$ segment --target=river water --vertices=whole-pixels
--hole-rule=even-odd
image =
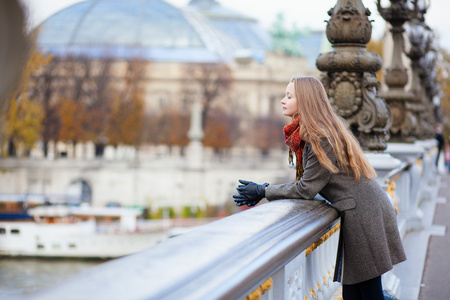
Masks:
[[[105,260],[64,259],[32,258],[12,258],[0,257],[0,299],[4,300],[15,299],[40,291],[45,288],[50,287],[91,268],[105,262]]]

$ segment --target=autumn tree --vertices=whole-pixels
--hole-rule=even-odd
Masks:
[[[203,142],[206,147],[214,148],[216,153],[218,153],[223,149],[227,149],[232,147],[235,141],[239,138],[240,134],[239,129],[239,120],[232,114],[228,113],[222,109],[212,109],[207,117],[205,129]]]
[[[139,93],[134,93],[128,97],[122,97],[118,94],[112,96],[112,110],[109,121],[109,125],[107,129],[107,133],[108,143],[116,147],[121,144],[133,146],[137,148],[141,142],[141,130],[142,132],[144,113],[143,114],[144,104],[142,97]]]
[[[110,118],[111,118],[113,100],[112,102],[112,98],[113,91],[112,87],[116,84],[113,80],[114,76],[112,67],[114,62],[113,59],[107,57],[96,60],[89,60],[84,63],[89,64],[83,85],[85,93],[81,97],[86,104],[87,110],[86,122],[84,124],[85,130],[88,134],[89,140],[94,141],[96,156],[102,156],[104,148],[108,141],[107,138],[107,132]]]
[[[86,109],[83,103],[77,102],[67,98],[62,98],[58,104],[58,114],[60,117],[59,140],[71,143],[73,148],[73,153],[75,154],[76,145],[78,141],[87,140],[86,133],[83,127],[84,120],[87,114]]]
[[[29,86],[34,84],[33,73],[48,65],[52,58],[51,56],[45,56],[33,47],[24,71],[21,82],[16,90],[10,95],[9,104],[5,112],[4,120],[3,133],[5,138],[8,142],[8,154],[12,156],[16,156],[16,150],[19,145],[23,146],[25,150],[25,155],[29,155],[30,151],[39,139],[42,129],[42,121],[44,117],[44,110],[41,104],[34,99],[28,90]]]
[[[111,110],[111,91],[110,86],[112,82],[111,66],[114,61],[110,58],[94,59],[84,56],[67,55],[54,57],[50,64],[35,74],[36,82],[31,88],[31,93],[41,101],[45,112],[42,137],[44,155],[48,155],[48,145],[50,141],[58,141],[71,142],[75,149],[77,142],[92,141],[96,144],[96,153],[102,154],[106,133],[106,128]],[[73,111],[76,115],[69,115]]]
[[[225,97],[228,95],[232,84],[232,71],[225,63],[196,63],[187,65],[186,70],[186,76],[187,80],[185,83],[184,93],[189,96],[198,94],[200,95],[203,107],[202,114],[202,127],[205,128],[208,112],[211,108],[211,104],[220,96]],[[192,83],[196,84],[196,86],[192,87]]]
[[[252,123],[251,130],[247,132],[247,138],[252,145],[259,149],[263,155],[268,154],[270,148],[277,148],[283,147],[284,143],[283,133],[282,131],[285,124],[283,122],[280,118],[273,116],[264,116],[255,118]]]
[[[102,156],[104,148],[107,142],[107,129],[112,111],[112,87],[115,83],[113,80],[114,77],[112,68],[114,60],[109,57],[95,59],[85,56],[70,56],[65,58],[61,66],[66,72],[64,88],[60,88],[60,92],[68,98],[73,100],[79,106],[78,111],[83,112],[83,116],[80,120],[81,124],[80,136],[73,142],[82,141],[91,141],[94,143],[96,156]]]
[[[369,52],[377,54],[382,58],[383,58],[383,50],[384,44],[382,40],[378,40],[378,41],[371,39],[367,45],[366,47],[366,51]],[[381,68],[380,70],[376,72],[378,80],[381,82],[382,82],[383,78],[383,72]]]
[[[29,92],[32,98],[37,100],[42,106],[44,113],[42,123],[42,131],[41,136],[42,140],[43,154],[47,157],[49,149],[48,148],[50,141],[57,140],[59,132],[59,117],[57,111],[57,104],[53,98],[56,78],[58,78],[56,67],[59,65],[60,57],[52,57],[51,61],[32,73],[33,80],[33,84],[30,85]]]
[[[447,142],[450,142],[450,53],[444,49],[440,49],[440,58],[438,64],[438,76],[437,74],[438,81],[441,86],[442,91],[441,98],[441,108],[440,106],[442,116],[442,120],[444,127],[444,136]]]
[[[8,138],[8,154],[12,156],[16,156],[16,150],[18,145],[22,145],[25,150],[25,155],[29,156],[31,150],[38,140],[39,140],[41,128],[41,121],[43,117],[43,110],[39,103],[29,99],[11,99],[7,113],[5,130]]]
[[[132,145],[136,147],[140,144],[143,121],[144,91],[143,89],[147,62],[137,58],[124,61],[117,61],[107,55],[101,58],[92,58],[87,56],[73,55],[57,56],[45,69],[35,75],[37,83],[31,91],[42,101],[45,111],[43,136],[44,148],[44,153],[47,154],[48,148],[47,144],[51,141],[58,141],[71,142],[74,148],[77,142],[92,141],[95,145],[96,156],[102,156],[104,148],[108,142],[116,146],[120,144]],[[123,74],[117,66],[125,65]]]
[[[124,108],[123,102],[118,94],[114,94],[112,97],[112,108],[108,125],[106,133],[108,139],[108,143],[116,147],[121,143],[122,136],[122,132],[117,128],[117,124],[121,122],[123,111],[123,106]]]
[[[184,111],[174,109],[169,107],[161,113],[148,113],[145,117],[145,132],[144,141],[151,144],[158,145],[163,144],[169,146],[169,150],[173,146],[177,146],[184,147],[188,145],[189,141],[187,135],[189,128],[189,119],[190,117],[188,113]]]
[[[122,82],[122,88],[115,87],[113,90],[111,113],[109,122],[107,128],[107,134],[108,142],[112,145],[117,146],[121,144],[132,146],[136,148],[140,145],[142,138],[142,130],[144,119],[144,83],[146,71],[148,64],[144,59],[134,58],[126,62],[126,70]]]

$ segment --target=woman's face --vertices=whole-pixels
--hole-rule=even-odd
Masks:
[[[285,116],[291,117],[298,112],[298,105],[297,101],[298,101],[295,95],[294,84],[295,83],[291,82],[287,85],[285,97],[280,101],[282,105],[283,113],[284,117]]]

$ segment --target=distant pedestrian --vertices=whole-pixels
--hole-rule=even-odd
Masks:
[[[392,269],[393,265],[406,260],[406,258],[397,225],[395,210],[381,186],[373,179],[377,174],[366,158],[360,146],[343,119],[336,114],[329,103],[326,92],[320,81],[312,77],[295,77],[289,83],[286,90],[286,95],[281,101],[284,115],[292,118],[292,123],[284,128],[285,140],[291,151],[296,154],[297,170],[297,181],[280,185],[258,184],[250,181],[240,180],[241,185],[237,187],[238,195],[233,196],[237,205],[255,206],[264,196],[270,201],[280,199],[313,199],[318,193],[331,203],[333,207],[339,211],[341,219],[340,236],[334,277],[334,281],[340,281],[343,285],[343,299],[367,299],[384,300],[380,275]]]
[[[444,152],[445,163],[447,171],[448,172],[450,172],[450,138],[449,136],[448,143],[445,147],[445,154]]]
[[[436,133],[435,137],[438,143],[438,151],[435,163],[436,167],[437,169],[438,167],[438,166],[440,155],[442,151],[444,148],[445,143],[443,135],[443,128],[442,124],[438,123],[436,126],[436,130],[435,128]]]

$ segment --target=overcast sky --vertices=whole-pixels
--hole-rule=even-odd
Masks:
[[[278,12],[280,12],[284,14],[288,24],[296,23],[300,28],[307,27],[314,29],[324,30],[326,25],[324,21],[329,19],[327,11],[337,3],[337,0],[270,0],[266,1],[256,0],[217,0],[224,6],[242,13],[258,20],[264,28],[269,29],[273,23]],[[426,22],[435,32],[439,39],[439,44],[443,47],[450,51],[450,23],[449,19],[450,7],[450,0],[431,0],[431,5],[426,16]],[[21,0],[29,6],[30,22],[31,26],[35,26],[56,12],[68,6],[81,1],[79,0]],[[385,22],[379,15],[376,8],[376,0],[363,0],[363,4],[371,10],[372,14],[369,18],[375,21],[373,24],[373,38],[378,39],[382,36],[385,26]],[[165,0],[177,7],[185,6],[190,0]],[[389,0],[382,0],[382,4],[389,5]]]

